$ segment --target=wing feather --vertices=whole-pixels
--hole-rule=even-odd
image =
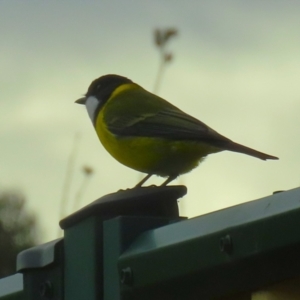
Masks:
[[[120,116],[109,122],[108,129],[115,134],[124,137],[136,136],[143,137],[153,137],[177,140],[181,140],[202,141],[217,146],[229,141],[229,140],[210,128],[202,122],[194,118],[178,109],[167,108],[169,109],[163,109],[156,113],[127,116]]]

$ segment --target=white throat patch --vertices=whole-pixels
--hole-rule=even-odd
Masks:
[[[85,105],[90,118],[93,123],[95,119],[95,116],[96,110],[99,104],[99,100],[95,97],[93,96],[89,96],[86,100]]]

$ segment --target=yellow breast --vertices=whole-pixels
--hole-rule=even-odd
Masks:
[[[220,151],[219,149],[215,149],[205,144],[194,141],[185,141],[181,140],[177,141],[160,138],[150,137],[122,137],[114,135],[108,130],[103,121],[103,115],[104,109],[102,109],[98,116],[95,128],[101,142],[107,151],[117,160],[126,166],[141,172],[160,175],[161,176],[177,175],[189,172],[199,164],[199,163],[207,154]]]

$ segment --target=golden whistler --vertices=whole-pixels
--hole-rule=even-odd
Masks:
[[[162,185],[166,185],[178,176],[194,169],[207,155],[225,150],[243,153],[263,160],[279,158],[255,150],[234,142],[218,133],[200,121],[184,112],[165,100],[147,91],[129,79],[118,75],[105,75],[93,81],[84,97],[78,99],[75,103],[84,104],[92,121],[99,139],[107,151],[119,162],[133,169],[148,174],[137,186],[142,186],[153,174],[169,178]]]

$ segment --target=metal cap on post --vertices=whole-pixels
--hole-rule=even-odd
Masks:
[[[24,292],[24,299],[61,299],[63,295],[63,240],[60,238],[44,244],[24,250],[17,255],[17,271],[23,274]]]
[[[154,186],[123,190],[104,196],[64,219],[60,223],[61,228],[64,229],[64,300],[76,300],[87,299],[91,300],[106,299],[112,299],[117,300],[119,295],[119,277],[117,267],[117,258],[129,243],[144,231],[163,226],[180,219],[177,200],[186,194],[187,190],[185,186],[168,186],[158,187]]]
[[[177,201],[187,193],[187,188],[184,186],[166,186],[160,187],[152,186],[150,187],[144,187],[125,190],[121,190],[115,193],[109,194],[102,197],[83,208],[60,221],[61,228],[65,230],[86,218],[93,215],[97,215],[106,218],[110,218],[121,215],[162,217],[179,217]]]

